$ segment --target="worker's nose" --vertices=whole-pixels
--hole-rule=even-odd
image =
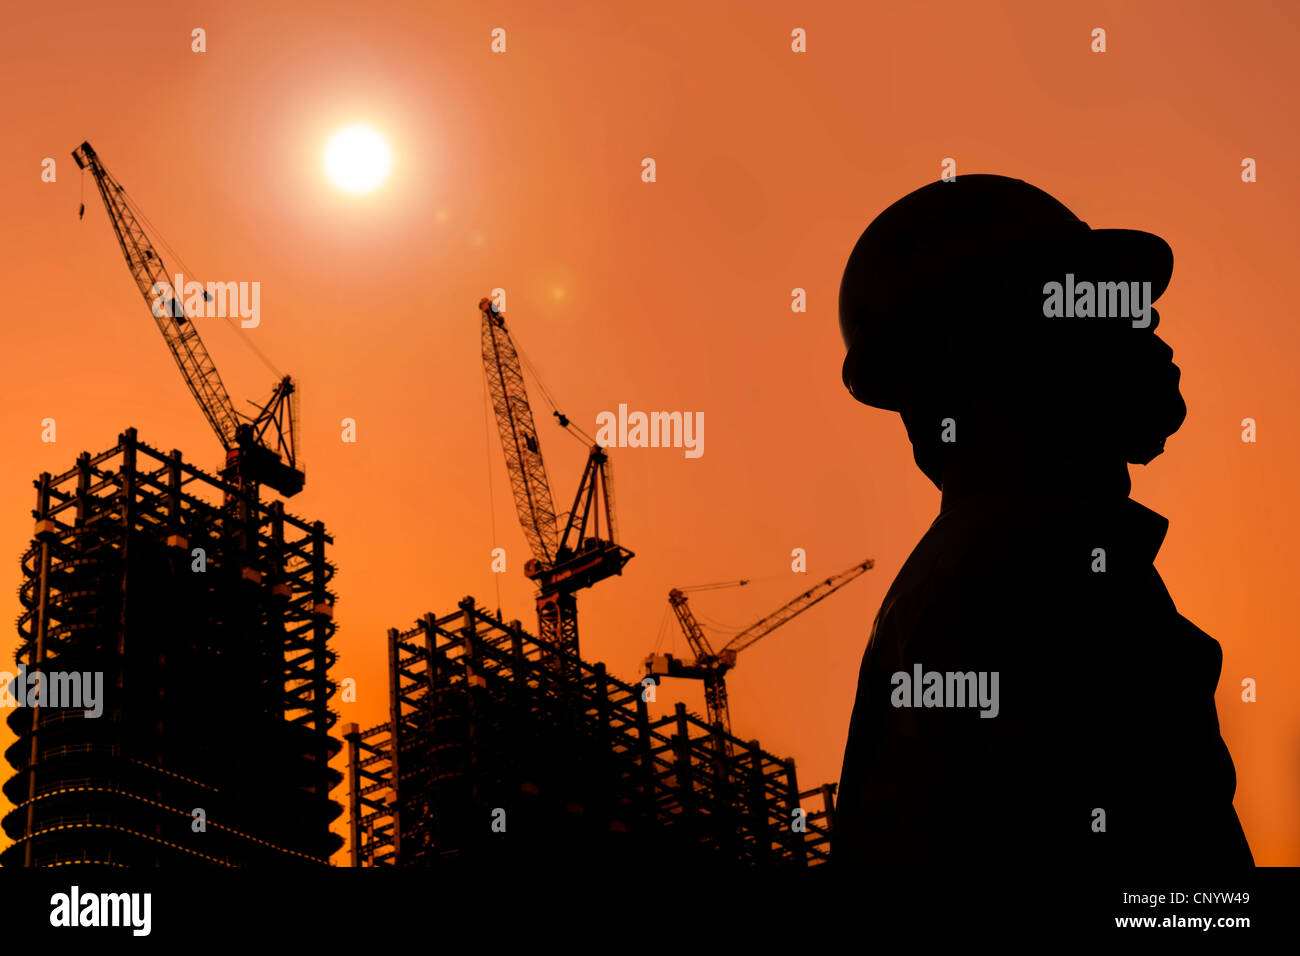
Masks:
[[[1160,336],[1152,334],[1152,338],[1154,351],[1160,361],[1172,361],[1173,355],[1173,350]],[[1160,322],[1160,317],[1157,309],[1151,308],[1150,312],[1151,322],[1149,327],[1140,331],[1154,333]]]

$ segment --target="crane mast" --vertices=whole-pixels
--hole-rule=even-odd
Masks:
[[[296,467],[292,397],[296,389],[290,377],[284,375],[274,387],[271,398],[253,417],[238,414],[193,321],[185,313],[182,290],[172,289],[172,277],[132,208],[124,188],[111,176],[90,144],[84,141],[72,154],[79,168],[90,172],[100,194],[127,266],[192,394],[226,453],[226,476],[242,487],[264,483],[290,497],[302,489],[304,476]],[[205,300],[211,301],[211,292],[203,292]]]
[[[738,653],[832,594],[874,566],[874,560],[868,559],[820,582],[735,635],[716,653],[689,606],[685,589],[675,588],[669,592],[669,602],[695,659],[688,663],[668,654],[648,656],[645,663],[647,676],[657,680],[667,677],[699,679],[703,682],[708,723],[731,735],[731,723],[725,679],[726,672],[735,666]]]
[[[635,554],[617,543],[611,468],[607,453],[593,443],[574,500],[561,531],[522,374],[519,357],[506,326],[505,317],[488,297],[479,301],[481,316],[481,352],[519,521],[533,556],[525,565],[525,575],[538,585],[537,606],[540,640],[550,646],[578,656],[576,592],[618,573]],[[566,417],[555,412],[563,427],[571,427]]]

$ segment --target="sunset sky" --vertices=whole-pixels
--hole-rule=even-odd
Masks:
[[[698,614],[745,626],[824,577],[871,556],[876,569],[742,654],[728,680],[735,733],[796,760],[803,787],[838,779],[860,658],[883,593],[938,510],[939,493],[915,467],[899,416],[855,404],[841,384],[836,298],[844,262],[865,225],[891,201],[939,176],[946,156],[964,173],[1010,174],[1050,191],[1092,226],[1142,228],[1167,238],[1176,255],[1172,285],[1159,303],[1161,335],[1174,349],[1190,414],[1162,457],[1133,471],[1134,497],[1172,521],[1157,564],[1180,611],[1223,645],[1219,719],[1238,771],[1237,809],[1258,863],[1300,865],[1300,648],[1297,313],[1290,287],[1300,246],[1297,186],[1300,6],[1285,2],[838,3],[749,0],[723,3],[223,2],[29,3],[6,11],[2,58],[5,321],[0,359],[0,553],[8,562],[1,618],[14,620],[37,474],[62,472],[133,425],[143,441],[215,469],[221,453],[131,281],[92,181],[83,182],[69,152],[85,139],[201,279],[261,282],[261,323],[251,341],[300,384],[305,489],[288,507],[335,535],[338,678],[356,678],[359,701],[335,704],[345,722],[375,725],[387,715],[385,629],[451,610],[467,593],[534,628],[533,597],[495,425],[486,416],[477,300],[502,286],[512,333],[568,415],[590,434],[602,410],[703,411],[706,449],[614,449],[620,542],[637,553],[622,575],[579,595],[582,654],[632,682],[661,633],[670,587],[747,577],[750,587],[692,596]],[[371,193],[344,192],[325,175],[322,156],[331,134],[354,123],[379,131],[391,149],[391,172]],[[236,406],[268,394],[275,378],[219,319],[200,326]],[[568,508],[585,456],[528,381],[557,506]],[[698,684],[666,682],[657,706],[705,709]],[[493,545],[508,549],[508,573],[489,570]],[[791,573],[791,549],[807,549],[808,574]],[[1242,158],[1258,161],[1258,183],[1241,182]],[[808,312],[791,312],[792,289],[807,289]],[[1090,52],[1093,28],[1107,30],[1107,53]],[[1241,702],[1244,677],[1258,681],[1258,702]],[[792,29],[807,30],[807,53],[791,52]],[[1258,442],[1242,443],[1244,417],[1257,420]],[[57,182],[41,182],[43,158],[57,160]],[[343,418],[356,419],[357,443],[341,441]],[[193,28],[206,29],[206,53],[191,52]],[[57,442],[40,441],[44,418],[56,419]],[[490,50],[495,27],[506,30],[506,53]],[[642,182],[643,158],[655,159],[657,182]],[[670,626],[661,648],[686,646]],[[13,626],[0,641],[10,667]]]

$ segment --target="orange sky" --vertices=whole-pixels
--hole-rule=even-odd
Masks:
[[[300,382],[307,486],[290,510],[325,523],[336,539],[339,677],[357,678],[359,702],[339,705],[345,720],[374,725],[386,714],[384,629],[450,610],[466,593],[529,623],[533,604],[495,428],[486,431],[476,301],[504,286],[512,330],[570,416],[590,433],[606,408],[704,411],[705,455],[688,460],[679,449],[627,449],[613,454],[622,541],[638,554],[622,576],[580,596],[583,655],[632,680],[655,642],[670,586],[750,576],[753,586],[693,598],[700,614],[745,625],[822,577],[869,555],[877,569],[743,654],[729,681],[736,734],[795,757],[804,786],[837,779],[862,649],[884,591],[937,510],[939,494],[916,469],[898,416],[854,404],[840,383],[835,298],[844,261],[866,222],[897,197],[938,176],[945,156],[962,172],[1007,173],[1046,188],[1092,225],[1150,229],[1175,249],[1174,281],[1160,303],[1161,335],[1175,349],[1190,415],[1162,458],[1134,472],[1134,496],[1173,522],[1158,564],[1181,611],[1224,646],[1219,718],[1238,769],[1237,808],[1259,864],[1300,864],[1300,697],[1294,543],[1299,537],[1295,355],[1300,334],[1286,289],[1297,253],[1297,43],[1298,8],[1287,2],[1005,3],[576,3],[220,2],[95,2],[14,7],[0,43],[6,135],[0,163],[7,226],[0,240],[6,291],[1,376],[0,537],[14,588],[31,526],[34,476],[68,469],[81,450],[103,450],[130,424],[145,442],[215,467],[219,451],[125,269],[93,183],[79,224],[80,177],[68,153],[85,138],[202,279],[260,281],[263,316],[254,343]],[[319,156],[329,131],[358,120],[383,130],[394,147],[394,174],[375,195],[345,196],[324,181]],[[236,404],[268,393],[273,377],[217,319],[201,328]],[[585,452],[558,430],[532,387],[556,500],[567,508]],[[659,696],[704,710],[698,686],[673,681]],[[492,575],[493,520],[511,572]],[[809,575],[790,573],[791,548],[808,550]],[[808,30],[808,53],[789,52],[792,28]],[[1257,419],[1259,443],[1241,443],[1240,420]],[[509,52],[492,55],[489,32],[505,27]],[[1109,52],[1090,53],[1089,32],[1105,27]],[[808,313],[790,312],[792,288],[808,290]],[[1258,160],[1259,182],[1241,183],[1240,161]],[[1239,700],[1245,676],[1259,681],[1258,703]],[[189,51],[194,26],[206,28],[208,53]],[[358,443],[340,442],[342,418],[357,420]],[[57,159],[58,182],[41,183],[40,161]],[[640,161],[655,158],[659,181],[642,183]],[[57,419],[57,443],[39,441],[45,417]],[[0,588],[10,621],[19,611],[13,588]]]

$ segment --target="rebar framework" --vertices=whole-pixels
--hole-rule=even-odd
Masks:
[[[14,807],[2,821],[13,843],[0,856],[2,865],[176,866],[323,865],[343,841],[328,829],[342,808],[328,796],[342,776],[327,765],[342,745],[328,733],[338,717],[330,708],[334,599],[324,526],[286,514],[282,502],[261,503],[256,486],[241,488],[141,443],[129,428],[114,447],[98,455],[82,454],[73,470],[36,480],[35,537],[22,559],[20,643],[14,660],[28,672],[102,674],[103,710],[98,718],[68,707],[16,706],[7,720],[19,739],[5,753],[15,771],[3,788]]]
[[[591,862],[651,852],[661,862],[745,867],[812,866],[828,860],[833,822],[834,784],[800,792],[794,764],[709,726],[678,703],[673,714],[652,720],[641,687],[607,675],[604,664],[590,664],[484,612],[467,596],[456,612],[440,618],[428,614],[409,632],[389,631],[390,719],[366,730],[347,725],[351,855],[353,866],[420,865],[482,860]]]

